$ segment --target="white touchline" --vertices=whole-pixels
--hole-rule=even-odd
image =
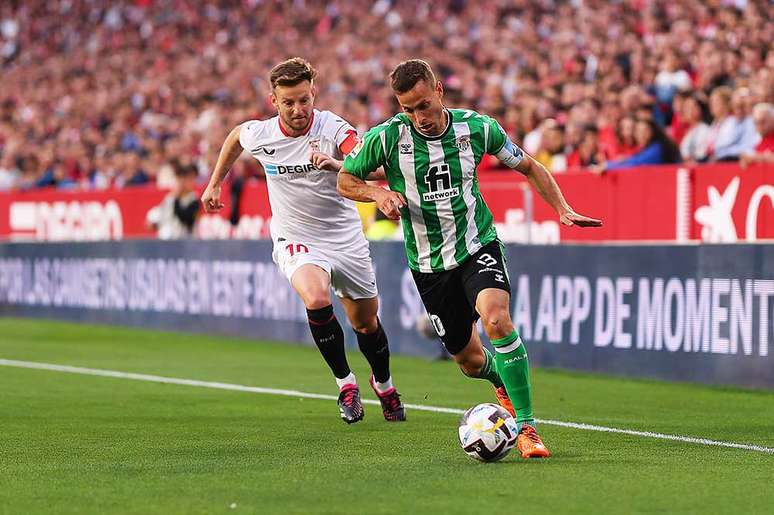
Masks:
[[[0,359],[0,366],[53,371],[85,375],[127,379],[150,382],[218,389],[245,392],[315,399],[337,400],[337,396],[281,389],[257,387],[226,383],[194,380],[108,370],[87,368],[36,362]],[[774,448],[755,445],[713,440],[709,439],[615,428],[579,423],[540,419],[535,419],[538,423],[582,430],[614,433],[712,446],[725,447],[774,454]],[[412,404],[405,404],[405,407],[414,410],[462,415],[465,411],[460,409]],[[377,405],[377,400],[363,399],[363,403]]]

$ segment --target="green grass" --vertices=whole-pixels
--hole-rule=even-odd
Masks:
[[[466,457],[456,441],[457,416],[411,411],[405,424],[387,424],[375,406],[366,406],[366,420],[350,427],[341,422],[333,401],[303,399],[4,367],[0,367],[0,514],[55,513],[299,513],[543,513],[771,513],[774,508],[774,455],[731,449],[542,425],[540,431],[554,455],[550,460],[523,462],[512,455],[499,464],[479,464]],[[0,358],[35,361],[332,394],[336,388],[315,349],[283,344],[28,320],[0,319]],[[536,410],[538,417],[763,445],[774,448],[774,393],[613,378],[546,370],[532,371]],[[392,371],[405,402],[462,408],[494,399],[488,385],[462,377],[452,363],[395,357]],[[354,352],[349,360],[362,383],[367,377],[366,362]]]

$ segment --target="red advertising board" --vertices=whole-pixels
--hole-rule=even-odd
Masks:
[[[592,230],[560,226],[553,210],[528,186],[525,178],[512,171],[483,171],[479,176],[481,191],[492,211],[501,237],[507,241],[543,243],[608,241],[643,241],[679,242],[701,240],[711,242],[754,241],[774,238],[774,167],[759,165],[744,170],[735,164],[717,164],[690,168],[671,166],[643,167],[599,175],[586,172],[557,174],[556,179],[569,202],[577,211],[604,220],[604,227]],[[121,239],[154,236],[154,230],[145,222],[148,211],[161,202],[167,193],[154,187],[136,187],[119,190],[89,191],[38,190],[27,192],[0,193],[0,239],[52,241]],[[196,234],[202,238],[263,238],[268,237],[270,214],[266,184],[256,180],[245,186],[242,194],[239,223],[233,227],[228,220],[231,211],[229,190],[223,192],[225,207],[219,215],[200,215]]]
[[[769,240],[774,239],[774,166],[757,165],[743,170],[735,165],[708,165],[696,170],[693,176],[693,205],[694,211],[692,233],[694,238],[709,242],[728,242]]]

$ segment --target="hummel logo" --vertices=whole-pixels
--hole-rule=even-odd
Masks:
[[[411,154],[412,152],[412,144],[410,143],[400,143],[400,153],[403,154]]]

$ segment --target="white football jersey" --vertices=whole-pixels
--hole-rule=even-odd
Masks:
[[[265,171],[272,214],[271,232],[274,242],[281,238],[291,241],[342,248],[364,240],[361,222],[354,202],[340,196],[337,190],[337,176],[335,172],[317,169],[311,162],[311,155],[314,149],[340,160],[345,156],[342,149],[348,152],[357,141],[357,134],[354,128],[342,118],[331,112],[314,110],[312,123],[307,133],[297,137],[291,137],[284,134],[277,116],[267,120],[254,120],[243,123],[240,130],[240,145],[261,163]]]

